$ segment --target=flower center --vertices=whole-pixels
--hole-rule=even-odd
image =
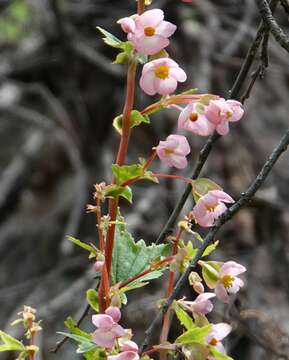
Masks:
[[[198,120],[198,114],[196,112],[192,112],[189,118],[190,121],[194,122]]]
[[[169,72],[169,67],[165,65],[161,65],[154,70],[156,77],[161,78],[159,79],[164,79],[168,78]]]
[[[207,205],[209,204],[205,205],[206,209],[210,212],[214,212],[216,207],[217,206],[211,205]]]
[[[174,150],[170,149],[165,149],[165,154],[166,156],[170,156],[170,155],[174,154]]]
[[[232,117],[233,113],[234,112],[228,111],[226,112],[226,116],[228,119]]]
[[[155,28],[148,26],[149,27],[145,27],[144,30],[144,34],[149,37],[153,36],[154,34],[155,36]]]
[[[217,339],[213,338],[212,339],[210,342],[210,345],[215,346],[217,345],[218,341]]]
[[[234,277],[230,275],[224,275],[221,280],[221,282],[224,286],[226,289],[231,287],[234,281]]]

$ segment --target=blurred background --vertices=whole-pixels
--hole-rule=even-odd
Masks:
[[[110,180],[110,169],[118,144],[118,135],[111,126],[112,119],[122,111],[124,97],[125,67],[110,64],[115,56],[114,50],[105,46],[96,30],[98,25],[124,39],[116,20],[135,13],[135,0],[0,0],[0,306],[0,328],[16,336],[22,331],[9,325],[24,304],[36,307],[44,329],[38,341],[42,349],[38,359],[77,358],[73,345],[64,345],[56,355],[49,352],[59,338],[54,332],[64,330],[63,321],[69,314],[78,320],[85,307],[85,290],[94,286],[93,272],[85,254],[66,240],[66,235],[72,235],[86,242],[95,242],[97,238],[94,215],[84,213],[86,204],[92,202],[93,183]],[[289,154],[285,153],[254,200],[218,233],[222,243],[213,258],[225,260],[233,259],[247,266],[246,286],[229,309],[218,306],[212,321],[230,321],[235,330],[227,345],[230,353],[236,360],[286,359],[289,353]],[[234,81],[256,32],[260,19],[254,0],[195,0],[189,5],[176,0],[153,0],[153,6],[164,8],[167,19],[178,25],[178,30],[171,40],[170,54],[188,73],[186,88],[198,87],[201,92],[210,92],[226,97]],[[247,187],[288,126],[289,55],[270,37],[269,54],[270,64],[263,79],[258,79],[246,104],[246,115],[241,122],[233,125],[230,134],[219,141],[209,159],[203,173],[218,183],[236,199]],[[122,207],[129,228],[137,240],[142,238],[149,243],[155,240],[184,187],[182,183],[162,180],[162,186],[141,183],[134,186],[134,210],[123,201]],[[156,300],[165,296],[164,280],[131,294],[129,307],[125,311],[124,324],[132,327],[139,343],[143,338],[143,332],[157,312]],[[148,157],[152,146],[176,130],[177,113],[172,109],[152,117],[152,126],[144,125],[134,129],[127,162],[136,162],[139,156]],[[189,177],[200,148],[206,139],[191,135],[192,154],[189,167],[181,174]],[[288,31],[288,15],[280,5],[275,13],[280,25]],[[153,100],[137,89],[136,108],[142,109]],[[12,359],[16,357],[1,353],[0,359]],[[166,171],[157,160],[155,169]],[[184,214],[192,208],[189,200],[184,210]],[[90,330],[89,320],[82,325]],[[189,288],[186,296],[195,296]]]

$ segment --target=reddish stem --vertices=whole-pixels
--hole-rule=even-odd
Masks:
[[[125,282],[120,285],[120,288],[122,288],[135,281],[145,275],[155,270],[165,263],[167,263],[171,262],[174,258],[176,256],[169,256],[161,260],[149,268],[138,274],[129,279]]]
[[[165,314],[163,320],[163,325],[161,334],[160,338],[160,342],[163,343],[167,341],[169,331],[170,327],[171,315],[171,309],[169,308]],[[170,271],[167,292],[167,297],[170,297],[173,291],[174,285],[174,272]],[[173,244],[173,245],[172,253],[174,257],[177,253],[179,240],[183,231],[182,229],[179,229],[175,240]],[[164,360],[166,357],[166,352],[161,350],[160,355],[160,360]]]
[[[144,12],[145,8],[145,0],[138,0],[137,5],[137,11],[138,15],[140,15]]]
[[[154,176],[158,178],[165,178],[177,180],[181,180],[189,184],[193,183],[192,182],[192,180],[188,178],[182,176],[176,175],[167,174],[159,173],[152,173],[152,176]]]
[[[99,243],[99,247],[101,251],[104,251],[105,244],[104,241],[102,229],[101,214],[101,202],[99,198],[97,198],[96,218],[97,224],[98,235]]]

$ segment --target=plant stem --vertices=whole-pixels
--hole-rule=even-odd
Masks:
[[[154,176],[158,178],[165,178],[177,180],[181,180],[191,185],[192,183],[192,179],[177,175],[166,174],[162,173],[152,173],[152,176]]]
[[[96,211],[96,217],[97,225],[98,235],[99,243],[99,247],[101,251],[104,251],[105,244],[104,241],[102,229],[101,218],[101,202],[99,198],[97,198],[97,201],[96,206],[97,204]]]
[[[161,344],[167,341],[169,331],[170,327],[171,317],[171,309],[169,308],[165,314],[164,313],[162,332],[161,331],[160,342]],[[167,295],[168,299],[170,297],[173,291],[174,285],[174,277],[175,273],[172,271],[170,271],[168,284]],[[179,229],[175,240],[173,244],[172,254],[174,257],[177,253],[179,240],[183,231],[182,229]],[[160,360],[165,360],[166,356],[166,352],[161,350],[160,355]]]

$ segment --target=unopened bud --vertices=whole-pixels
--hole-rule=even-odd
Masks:
[[[99,272],[101,272],[104,264],[104,261],[96,261],[93,266],[94,270],[94,271]]]
[[[196,282],[193,286],[194,291],[199,294],[205,293],[204,292],[204,287],[202,283],[200,282]]]

